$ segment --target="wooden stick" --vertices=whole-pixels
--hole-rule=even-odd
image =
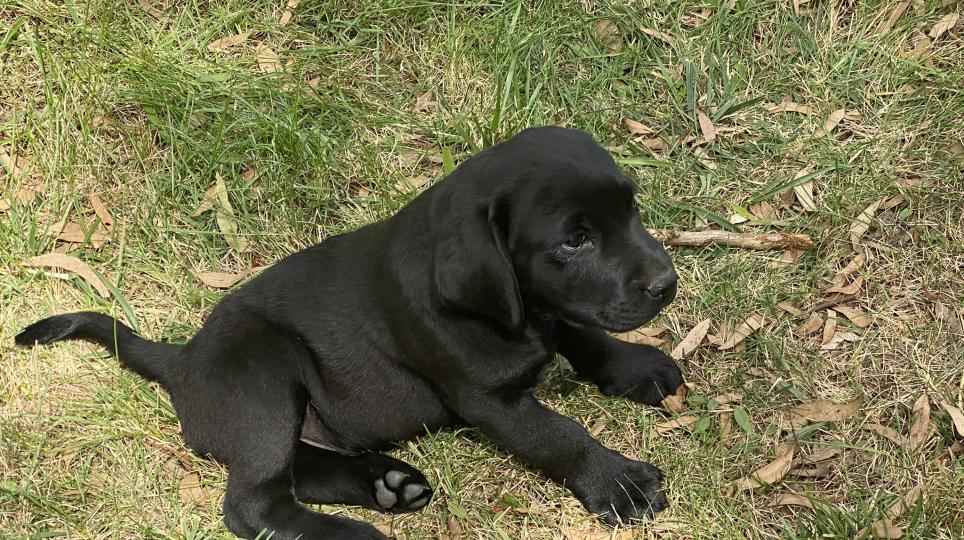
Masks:
[[[720,245],[750,249],[768,250],[772,249],[789,250],[809,250],[814,248],[814,243],[807,235],[801,234],[777,233],[739,233],[720,230],[690,231],[681,231],[665,229],[650,229],[649,233],[662,243],[666,245],[679,246],[697,246]]]

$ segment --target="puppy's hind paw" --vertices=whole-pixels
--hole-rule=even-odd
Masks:
[[[430,487],[410,474],[402,471],[392,469],[386,472],[383,478],[377,479],[374,483],[376,500],[381,508],[385,511],[395,513],[415,511],[425,506],[431,499],[433,492]]]

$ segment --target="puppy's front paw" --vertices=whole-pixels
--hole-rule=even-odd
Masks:
[[[604,394],[612,396],[624,396],[636,402],[651,405],[657,405],[668,396],[673,395],[678,387],[684,383],[681,371],[673,359],[661,351],[652,347],[634,346],[622,352],[618,362],[613,362],[605,377],[605,382],[599,386]]]
[[[589,511],[599,516],[608,525],[629,524],[642,519],[651,519],[657,513],[666,508],[668,504],[666,496],[662,489],[663,474],[659,469],[648,463],[629,459],[617,454],[614,462],[599,470],[590,472],[585,479],[577,485],[572,487],[575,494]]]
[[[375,497],[380,507],[385,511],[395,513],[407,512],[420,509],[428,503],[432,496],[432,490],[427,484],[421,474],[414,475],[407,472],[392,469],[386,472],[383,478],[375,480]]]

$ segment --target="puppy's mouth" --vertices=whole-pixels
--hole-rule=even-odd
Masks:
[[[664,295],[653,297],[647,294],[646,302],[640,304],[614,303],[599,311],[594,315],[598,325],[605,330],[613,332],[626,332],[639,327],[656,317],[663,308],[673,299]]]

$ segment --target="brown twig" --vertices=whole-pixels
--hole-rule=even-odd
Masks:
[[[814,243],[807,235],[801,234],[777,233],[739,233],[720,230],[692,231],[682,231],[663,229],[649,229],[650,233],[663,244],[675,246],[697,246],[720,245],[750,249],[769,250],[773,249],[786,250],[809,250],[814,248]]]

